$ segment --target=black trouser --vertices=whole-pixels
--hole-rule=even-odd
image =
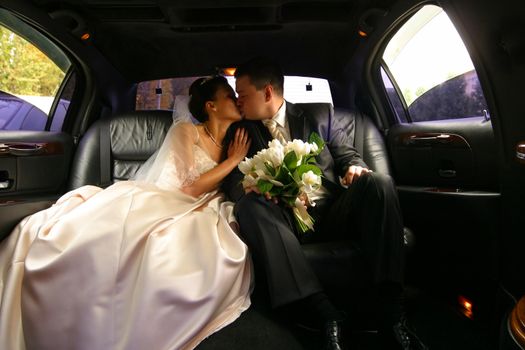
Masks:
[[[311,211],[316,220],[316,229],[309,240],[332,240],[351,239],[360,247],[365,260],[369,265],[373,281],[379,284],[385,282],[401,283],[403,276],[403,225],[396,191],[390,176],[374,173],[368,173],[358,178],[348,189],[341,192],[338,196],[324,199]],[[318,279],[306,260],[296,233],[292,215],[290,209],[274,203],[255,193],[250,193],[239,200],[235,207],[235,214],[239,222],[242,234],[253,256],[256,273],[264,271],[269,290],[272,306],[276,307],[297,301],[322,290]]]

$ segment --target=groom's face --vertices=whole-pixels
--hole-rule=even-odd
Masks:
[[[269,118],[267,111],[267,97],[266,99],[265,89],[257,90],[256,86],[252,84],[249,76],[241,76],[236,79],[236,91],[238,95],[237,104],[243,117],[249,120],[260,120]]]

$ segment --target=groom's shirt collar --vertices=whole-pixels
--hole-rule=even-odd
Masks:
[[[281,132],[284,136],[287,141],[291,141],[289,126],[288,121],[286,117],[286,104],[287,104],[285,100],[283,100],[283,102],[281,106],[277,112],[272,118],[277,124]]]
[[[283,102],[277,113],[271,118],[276,121],[280,128],[287,128],[286,121],[286,101],[283,100]]]

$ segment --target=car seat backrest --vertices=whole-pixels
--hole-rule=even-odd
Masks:
[[[99,120],[91,126],[81,140],[75,156],[69,183],[69,189],[73,189],[87,184],[105,187],[117,181],[126,180],[133,176],[138,169],[161,145],[168,130],[172,123],[172,111],[135,111],[119,114],[104,120]]]
[[[355,146],[362,155],[365,162],[372,169],[377,172],[389,175],[391,175],[391,170],[387,148],[385,144],[383,136],[371,119],[362,113],[356,113],[356,129],[360,133],[356,133]]]
[[[91,126],[81,140],[75,155],[68,189],[73,189],[87,184],[105,187],[117,181],[127,180],[133,176],[137,170],[161,145],[168,130],[172,123],[172,111],[156,110],[152,111],[132,111],[116,115],[104,120],[99,120]],[[336,108],[334,113],[343,118],[353,118],[354,127],[354,146],[362,156],[364,161],[372,170],[386,174],[391,174],[386,148],[382,136],[371,120],[362,113]]]
[[[334,108],[334,114],[342,118],[349,118],[353,119],[354,127],[354,146],[361,155],[363,160],[373,171],[389,175],[391,175],[391,171],[387,151],[384,140],[380,132],[370,118],[360,112],[355,112],[340,108]]]

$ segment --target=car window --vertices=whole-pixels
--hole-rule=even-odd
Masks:
[[[199,77],[186,77],[142,82],[138,84],[136,99],[136,110],[165,109],[172,110],[176,96],[188,96],[188,91],[191,84]],[[285,76],[284,87],[284,97],[288,102],[297,103],[324,102],[333,104],[332,97],[328,81],[326,79],[294,76]],[[235,90],[235,78],[231,76],[226,76],[229,83]]]
[[[488,116],[488,108],[474,67],[466,48],[457,31],[447,15],[439,6],[427,5],[414,14],[396,33],[388,43],[382,57],[381,76],[388,96],[399,122],[412,122]],[[400,112],[400,105],[403,106],[404,112]]]
[[[53,109],[53,103],[63,83],[71,63],[58,47],[34,29],[11,15],[7,11],[0,9],[0,130],[60,130],[65,114],[69,105],[69,101],[59,101]],[[43,47],[42,51],[39,47]]]

